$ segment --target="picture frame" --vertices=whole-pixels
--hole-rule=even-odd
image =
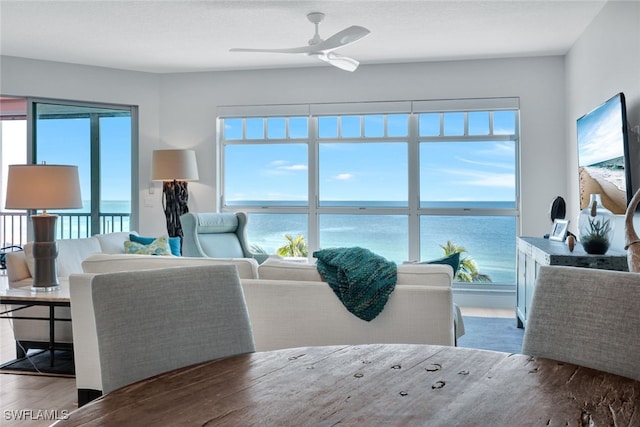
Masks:
[[[567,235],[568,230],[569,220],[561,219],[555,219],[553,225],[551,232],[549,236],[549,240],[564,241]]]

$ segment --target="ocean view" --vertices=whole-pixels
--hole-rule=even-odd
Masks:
[[[420,219],[420,259],[415,261],[426,261],[442,257],[445,251],[440,247],[450,241],[468,250],[463,255],[475,260],[481,273],[489,275],[494,283],[515,284],[516,274],[516,219],[512,216],[479,216],[423,215]],[[409,260],[408,237],[408,219],[407,215],[320,214],[318,218],[319,224],[319,244],[320,248],[358,246],[366,248],[399,264]],[[285,244],[284,234],[308,236],[306,214],[269,214],[251,213],[247,232],[250,244],[261,247],[268,253],[272,253]],[[437,208],[507,209],[516,207],[514,202],[478,202],[436,202],[424,203],[422,207]],[[321,206],[405,207],[407,202],[320,201]],[[256,201],[255,206],[299,206],[301,202],[291,201]]]
[[[515,284],[516,259],[515,236],[515,218],[500,216],[481,217],[451,216],[422,216],[421,221],[421,252],[420,261],[432,260],[443,256],[444,252],[440,245],[445,245],[449,240],[468,250],[463,256],[469,256],[475,261],[481,273],[489,275],[494,283]],[[408,218],[403,215],[348,215],[324,214],[319,216],[320,231],[319,242],[321,248],[361,246],[397,263],[408,261]],[[268,253],[274,253],[277,248],[285,244],[284,234],[290,234],[295,238],[299,233],[308,236],[306,214],[250,214],[248,236],[250,244],[261,247]]]
[[[493,283],[514,284],[516,276],[516,219],[511,216],[474,216],[426,215],[420,217],[420,259],[415,261],[426,261],[442,257],[445,251],[439,246],[451,241],[467,250],[463,255],[475,260],[480,272],[491,277]],[[318,219],[320,232],[319,243],[321,248],[358,246],[366,248],[397,263],[408,261],[408,217],[404,215],[386,215],[320,214]],[[285,244],[285,233],[295,237],[299,234],[308,235],[306,214],[271,214],[251,213],[248,228],[249,243],[259,247],[271,254]],[[126,213],[130,211],[130,203],[126,201],[103,201],[101,208],[104,213]],[[404,202],[327,202],[325,206],[344,206],[365,205],[371,207],[389,206],[402,207]],[[122,228],[118,217],[105,219],[106,231],[129,230],[129,218],[123,218]],[[474,208],[513,208],[513,202],[474,202],[463,206]],[[65,224],[63,229],[70,230],[75,236],[79,226],[81,235],[87,231],[83,222],[79,224]],[[458,208],[464,205],[458,202],[431,203],[428,207],[441,207]],[[296,202],[275,202],[261,201],[262,205],[291,206]],[[88,208],[60,212],[64,214],[88,212]]]

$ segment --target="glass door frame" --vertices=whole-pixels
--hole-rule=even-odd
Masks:
[[[51,104],[78,107],[109,109],[126,111],[130,113],[131,127],[130,131],[131,137],[131,187],[130,191],[131,207],[129,230],[138,230],[139,207],[138,146],[139,142],[138,107],[133,105],[116,104],[93,102],[86,102],[52,98],[26,97],[27,103],[27,162],[33,164],[36,160],[36,150],[37,144],[36,131],[37,121],[36,112],[37,104]],[[99,218],[100,208],[100,199],[92,196],[91,201],[91,234],[99,234],[100,226]],[[99,169],[99,159],[95,161],[95,155],[91,161],[91,194],[100,194],[100,177],[95,175]],[[91,138],[90,145],[99,147],[99,135],[95,141],[94,124],[92,118],[91,129]],[[28,238],[32,240],[31,229],[29,226],[28,233]]]

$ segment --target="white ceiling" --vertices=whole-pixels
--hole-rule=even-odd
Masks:
[[[62,1],[0,0],[0,54],[4,55],[158,73],[315,66],[328,67],[325,63],[303,55],[227,52],[232,47],[273,48],[304,46],[313,35],[314,27],[306,18],[307,13],[317,11],[325,13],[326,17],[319,29],[324,39],[352,24],[369,28],[372,34],[356,43],[339,50],[340,54],[350,56],[365,64],[394,63],[565,54],[605,4],[607,0],[507,0],[493,1],[465,0],[433,1],[429,0],[399,1],[366,0],[321,1],[137,0],[68,0]]]

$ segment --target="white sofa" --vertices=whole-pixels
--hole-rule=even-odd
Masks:
[[[82,262],[88,257],[98,254],[120,255],[129,261],[135,259],[139,255],[124,255],[124,242],[128,240],[130,234],[138,234],[134,232],[120,232],[97,235],[87,238],[58,240],[58,253],[57,262],[58,276],[61,281],[66,281],[71,274],[82,273]],[[49,348],[49,322],[38,320],[24,320],[14,319],[13,324],[14,334],[16,341],[16,353],[18,358],[22,357],[29,348]],[[32,255],[32,243],[27,243],[23,251],[7,253],[7,273],[10,288],[30,286],[33,281],[34,262]],[[58,347],[70,347],[73,341],[72,322],[58,321],[55,324],[55,342]],[[237,260],[231,260],[238,267],[240,278],[256,278],[258,263],[254,260],[242,258]],[[16,316],[49,318],[48,307],[33,307],[16,312]],[[71,316],[69,308],[61,307],[56,307],[56,318],[67,319]],[[154,263],[165,257],[146,257],[151,259],[147,263]],[[184,265],[190,265],[189,258],[185,258]],[[203,258],[192,258],[196,262]],[[211,262],[221,263],[221,260]]]
[[[59,254],[57,260],[58,276],[62,279],[66,279],[71,274],[82,272],[81,263],[90,255],[97,253],[124,254],[124,242],[129,239],[129,234],[138,234],[134,232],[116,232],[118,233],[100,234],[88,238],[74,239],[61,239],[57,241]],[[32,255],[32,241],[24,245],[24,251],[6,253],[7,273],[10,287],[19,287],[31,285],[33,280],[34,263]]]
[[[270,258],[258,267],[256,278],[240,277],[252,326],[256,351],[260,351],[303,346],[378,343],[409,343],[454,345],[456,337],[454,323],[457,313],[452,300],[452,269],[445,265],[406,264],[398,266],[398,282],[383,311],[369,323],[349,313],[317,271],[315,265]],[[97,348],[90,309],[90,283],[93,275],[103,273],[199,265],[210,263],[233,263],[242,268],[244,263],[256,263],[253,259],[224,260],[207,258],[161,257],[139,255],[119,255],[97,254],[89,257],[82,264],[84,274],[70,276],[71,306],[74,323],[74,346],[76,366],[76,378],[80,405],[100,394],[101,382],[96,368]],[[458,337],[464,332],[460,317],[458,327]]]
[[[59,279],[65,282],[70,274],[82,272],[81,262],[87,257],[96,253],[124,253],[124,241],[129,239],[129,232],[121,232],[93,236],[89,238],[75,239],[64,239],[58,240],[58,254],[57,266]],[[47,348],[49,344],[49,322],[38,320],[21,320],[15,319],[13,323],[14,334],[15,338],[20,344],[16,343],[16,351],[18,359],[30,348]],[[30,286],[33,282],[34,261],[32,255],[32,243],[27,243],[23,251],[7,253],[6,257],[8,281],[10,288]],[[71,322],[57,321],[55,325],[55,343],[62,347],[72,345],[72,333]],[[47,307],[32,307],[16,312],[16,316],[48,318],[49,312]],[[55,313],[57,318],[70,318],[70,309],[63,307],[57,307]]]

